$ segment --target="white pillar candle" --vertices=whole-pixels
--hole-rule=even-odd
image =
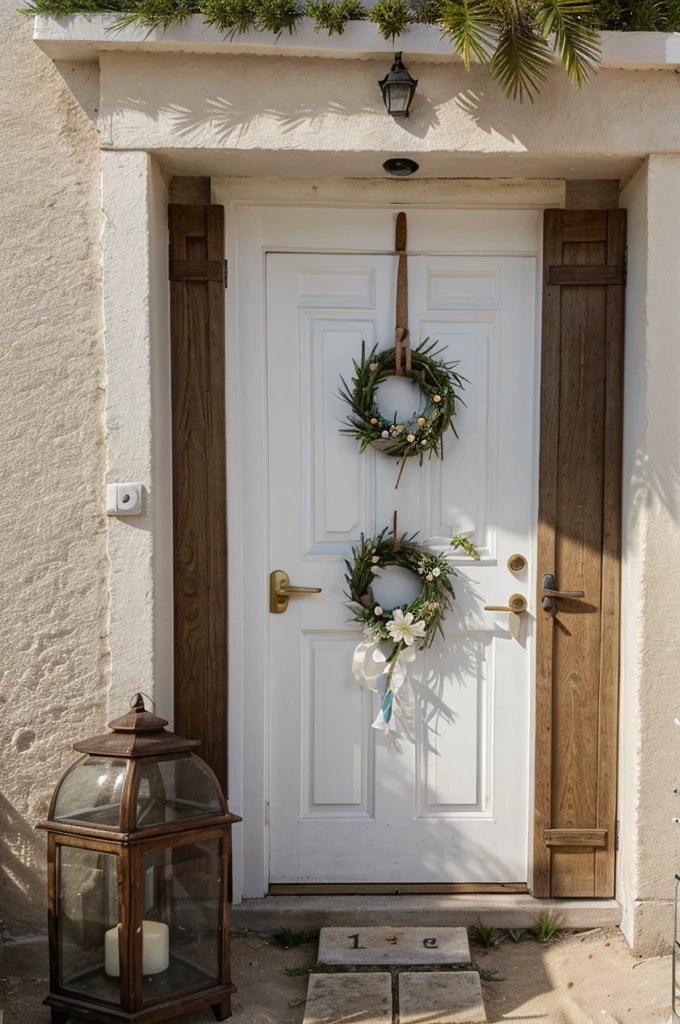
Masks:
[[[145,976],[165,971],[169,965],[169,928],[165,923],[150,921],[143,921],[143,961],[142,972]]]
[[[166,924],[159,922],[143,920],[142,925],[142,935],[143,953],[142,972],[144,976],[162,972],[169,967],[169,930]],[[104,966],[106,974],[113,977],[120,977],[119,942],[119,930],[117,926],[106,931],[104,944],[105,960]]]

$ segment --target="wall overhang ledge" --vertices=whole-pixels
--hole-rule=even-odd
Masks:
[[[144,26],[136,25],[113,29],[119,15],[112,13],[71,15],[58,19],[45,15],[37,15],[34,20],[33,40],[53,60],[93,60],[103,51],[119,51],[160,53],[235,54],[364,60],[384,58],[394,52],[395,44],[382,38],[376,25],[368,22],[350,22],[343,35],[329,35],[316,31],[313,19],[303,19],[295,33],[280,35],[252,30],[230,38],[204,23],[202,16],[196,15],[184,24],[150,30]],[[640,33],[606,32],[601,35],[603,68],[630,70],[660,70],[673,71],[680,67],[680,33]],[[437,63],[460,62],[460,57],[452,52],[450,44],[440,38],[440,31],[434,26],[415,25],[407,27],[397,45],[412,59]]]

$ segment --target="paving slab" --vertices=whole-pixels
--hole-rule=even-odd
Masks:
[[[454,972],[400,973],[399,978],[399,1014],[400,1024],[475,1024],[486,1021],[480,978],[476,971]]]
[[[406,928],[382,927],[364,927],[354,928],[350,927],[327,927],[321,929],[318,958],[322,962],[332,964],[361,965],[429,965],[444,964],[465,965],[471,962],[467,931],[463,928],[410,927]]]
[[[392,1024],[392,976],[386,972],[367,974],[319,974],[310,976],[303,1024],[337,1024],[350,1021],[354,1024]]]

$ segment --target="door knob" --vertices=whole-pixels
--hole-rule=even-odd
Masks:
[[[280,614],[286,611],[290,597],[318,594],[322,592],[321,588],[292,586],[288,574],[281,570],[275,570],[270,575],[270,613]]]
[[[525,596],[517,593],[511,595],[506,606],[484,606],[484,610],[520,614],[526,611],[528,604]]]

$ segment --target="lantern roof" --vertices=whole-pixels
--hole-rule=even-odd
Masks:
[[[112,731],[108,733],[80,741],[73,745],[75,750],[88,754],[128,758],[146,757],[188,752],[199,746],[201,741],[186,739],[166,729],[168,722],[146,710],[142,694],[137,692],[131,701],[131,710],[121,717],[110,722],[109,727]]]

